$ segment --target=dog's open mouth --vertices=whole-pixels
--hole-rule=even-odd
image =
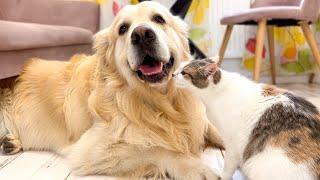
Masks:
[[[139,65],[137,73],[138,76],[141,80],[146,81],[150,83],[156,83],[160,82],[166,78],[167,78],[168,75],[170,71],[173,66],[174,62],[174,59],[171,55],[169,62],[167,63],[165,63],[161,60],[159,60],[149,55],[146,55],[143,60],[143,62]]]

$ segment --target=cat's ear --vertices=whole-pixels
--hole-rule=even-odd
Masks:
[[[218,64],[215,62],[210,62],[212,63],[208,63],[204,68],[204,72],[208,75],[212,75],[215,74],[215,73],[218,69]]]
[[[217,56],[207,58],[217,64],[219,64],[220,58],[221,57],[217,55]]]

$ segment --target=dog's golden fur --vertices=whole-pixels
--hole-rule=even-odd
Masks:
[[[202,177],[215,178],[215,176],[208,167],[201,163],[199,156],[207,139],[211,144],[222,147],[222,143],[214,127],[207,121],[204,106],[187,91],[175,88],[170,76],[167,82],[165,90],[161,90],[139,81],[135,76],[129,79],[121,74],[115,60],[116,36],[115,38],[112,24],[108,29],[98,34],[95,41],[96,54],[92,56],[79,55],[75,56],[68,62],[48,61],[33,59],[27,63],[11,95],[5,98],[9,102],[4,109],[8,115],[2,117],[10,134],[22,143],[13,143],[17,146],[22,146],[23,150],[47,150],[68,154],[73,170],[79,174],[100,174],[124,176],[146,176],[163,177],[166,173],[177,179],[201,179]],[[174,70],[180,60],[189,59],[187,36],[185,29],[179,27],[171,16],[167,15],[172,27],[171,31],[175,31],[181,42],[174,42],[179,51],[176,55],[177,62],[174,66]],[[155,4],[149,2],[141,4],[147,8]]]

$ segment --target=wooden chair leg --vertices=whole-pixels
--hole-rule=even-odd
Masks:
[[[220,48],[219,55],[219,61],[218,65],[220,66],[223,60],[226,49],[231,35],[233,29],[233,25],[228,25],[226,29],[222,43]]]
[[[262,58],[263,49],[265,34],[267,21],[268,20],[264,19],[260,21],[259,21],[258,25],[258,29],[256,37],[256,41],[255,58],[254,65],[253,80],[257,82],[259,81],[260,77],[261,62]]]
[[[276,84],[276,68],[275,55],[274,38],[274,31],[273,26],[269,26],[267,27],[268,41],[269,50],[270,62],[270,69],[272,80],[272,84]]]
[[[305,37],[310,47],[314,57],[320,69],[320,55],[315,38],[312,32],[308,23],[309,22],[303,21],[301,22],[300,23],[301,27],[303,31]],[[310,75],[309,79],[309,83],[313,83],[312,82],[314,78],[314,73]]]
[[[312,84],[314,80],[315,76],[315,73],[311,73],[309,77],[308,83]]]

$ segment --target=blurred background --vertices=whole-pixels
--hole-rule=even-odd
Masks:
[[[190,27],[189,36],[202,51],[208,56],[214,56],[218,54],[226,27],[220,24],[220,19],[225,16],[233,14],[250,8],[254,1],[246,0],[191,0],[191,4],[184,19]],[[313,56],[300,27],[274,27],[277,83],[303,83],[308,82],[308,78],[310,73],[315,70],[317,71],[317,67]],[[222,66],[227,69],[232,71],[236,71],[249,77],[251,76],[254,66],[254,60],[257,26],[235,26],[228,45],[225,55],[226,61],[223,62]],[[137,4],[138,0],[101,0],[101,16],[100,23],[102,28],[106,27],[111,23],[114,16],[117,12],[122,7],[128,4]],[[263,50],[261,73],[264,75],[261,79],[262,82],[270,82],[269,73],[270,68],[267,38],[265,39]],[[320,20],[317,20],[311,27],[319,46],[320,46]],[[178,1],[174,0],[154,0],[164,5],[169,8]],[[315,82],[320,82],[320,78],[316,77]]]

